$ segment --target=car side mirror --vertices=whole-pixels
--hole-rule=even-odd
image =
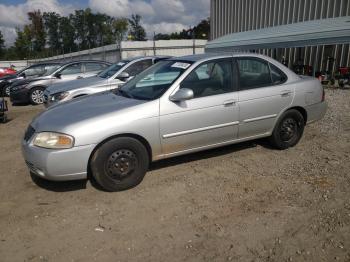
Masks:
[[[21,77],[26,78],[26,74],[23,72],[18,76]]]
[[[192,99],[194,96],[193,90],[186,88],[180,88],[176,93],[171,96],[170,95],[170,100],[174,102],[179,102]]]
[[[116,78],[124,82],[128,80],[130,77],[129,73],[125,72],[121,72]]]
[[[54,75],[55,77],[60,79],[61,77],[61,73],[57,73]]]

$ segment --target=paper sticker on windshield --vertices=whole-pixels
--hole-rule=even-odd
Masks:
[[[190,67],[191,64],[182,62],[177,62],[175,63],[170,67],[178,68],[185,69],[187,69],[189,67]]]
[[[126,64],[124,62],[120,62],[116,65],[122,66]]]

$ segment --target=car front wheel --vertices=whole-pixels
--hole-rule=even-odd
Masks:
[[[94,153],[91,159],[90,164],[92,174],[98,184],[104,189],[108,191],[120,191],[128,189],[137,185],[142,181],[149,165],[149,157],[148,152],[144,145],[136,139],[127,137],[118,137],[110,140],[101,145]]]
[[[44,102],[44,88],[38,87],[36,87],[31,90],[29,99],[31,104],[36,105],[43,104]]]
[[[287,111],[282,115],[278,121],[270,138],[271,144],[278,149],[283,150],[294,146],[298,143],[302,136],[304,131],[305,121],[301,113],[297,110],[292,109]]]
[[[8,85],[5,89],[5,94],[8,98],[10,95],[10,85]]]

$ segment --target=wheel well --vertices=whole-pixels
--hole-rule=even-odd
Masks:
[[[142,143],[145,147],[147,151],[149,156],[150,162],[152,161],[152,150],[150,145],[147,140],[143,137],[142,136],[130,133],[126,133],[124,134],[120,134],[107,138],[99,143],[94,149],[90,155],[88,163],[88,171],[90,167],[90,163],[91,159],[98,148],[105,143],[110,140],[121,137],[126,137],[133,138],[137,140]]]
[[[298,111],[302,114],[304,121],[305,125],[307,122],[307,114],[306,110],[302,107],[296,106],[298,107],[294,107],[287,109],[289,110],[293,109]]]

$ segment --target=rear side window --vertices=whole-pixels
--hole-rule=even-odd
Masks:
[[[270,63],[269,66],[270,64],[271,75],[272,81],[274,85],[282,84],[282,83],[286,82],[287,78],[287,76],[278,68],[274,65]]]
[[[251,58],[241,58],[237,59],[238,67],[240,78],[239,82],[240,84],[240,90],[244,90],[272,85],[271,75],[268,63],[263,60],[259,59]]]

